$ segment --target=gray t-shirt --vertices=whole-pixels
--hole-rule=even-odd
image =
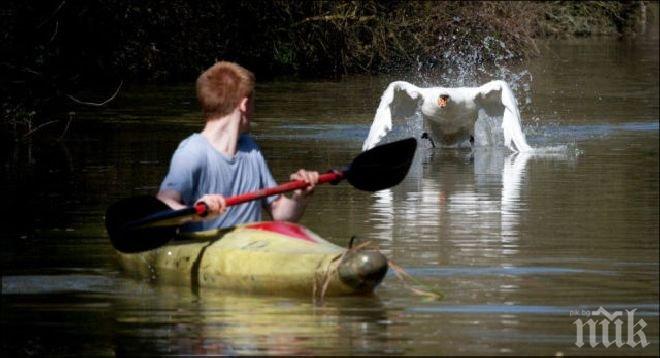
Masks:
[[[159,190],[174,190],[180,193],[184,205],[191,206],[205,194],[221,194],[226,198],[248,192],[277,185],[268,167],[259,147],[251,136],[244,134],[239,137],[236,154],[232,159],[215,149],[203,135],[196,133],[182,141],[173,155],[169,171],[161,185]],[[269,205],[279,197],[272,196],[265,199],[245,203],[235,206],[229,207],[223,215],[201,222],[189,223],[182,228],[183,231],[196,231],[227,227],[242,223],[257,221],[261,220],[261,206]]]

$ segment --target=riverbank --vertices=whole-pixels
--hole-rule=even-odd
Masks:
[[[608,1],[564,2],[438,2],[431,1],[383,2],[373,0],[354,2],[335,1],[313,2],[276,1],[220,2],[202,5],[192,1],[176,1],[164,7],[159,2],[149,1],[138,3],[98,0],[80,3],[43,4],[18,2],[3,6],[1,16],[4,59],[0,65],[3,80],[2,127],[11,138],[27,138],[47,127],[59,126],[54,132],[59,136],[66,134],[67,124],[80,106],[99,106],[117,94],[125,83],[156,83],[191,82],[198,73],[218,58],[234,60],[255,71],[261,81],[277,76],[293,76],[303,78],[339,78],[343,75],[408,72],[412,69],[432,72],[453,70],[465,59],[485,71],[499,64],[532,57],[538,54],[536,39],[551,37],[601,36],[633,36],[642,33],[656,3]]]

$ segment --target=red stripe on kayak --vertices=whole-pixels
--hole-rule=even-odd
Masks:
[[[307,234],[302,226],[293,223],[282,221],[274,221],[270,222],[263,222],[246,225],[245,228],[273,232],[278,233],[286,236],[311,242],[316,243],[313,237]]]

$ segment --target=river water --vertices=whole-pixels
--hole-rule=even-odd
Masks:
[[[8,198],[3,209],[6,231],[2,234],[2,351],[14,356],[75,354],[84,356],[198,354],[376,355],[539,354],[658,355],[659,243],[659,137],[658,38],[656,26],[647,36],[631,40],[601,39],[550,41],[542,45],[543,56],[524,64],[525,77],[515,84],[528,142],[539,150],[531,154],[514,154],[498,148],[459,149],[431,148],[422,141],[408,177],[398,187],[374,193],[356,191],[347,184],[319,187],[302,223],[326,239],[343,246],[353,236],[375,242],[387,256],[419,280],[444,292],[445,299],[437,302],[414,294],[391,273],[371,297],[328,298],[321,305],[308,297],[241,296],[218,291],[160,286],[127,278],[120,271],[102,224],[105,207],[123,197],[155,193],[178,141],[201,128],[192,86],[126,88],[108,108],[77,113],[64,142],[16,146],[4,168],[2,184]],[[264,150],[276,180],[283,181],[298,168],[324,170],[348,164],[360,150],[382,91],[392,77],[350,77],[338,82],[276,81],[259,84],[253,134]],[[587,326],[582,349],[576,346],[577,320],[602,307],[610,313],[622,312],[624,346],[589,346]],[[402,123],[392,138],[414,134],[416,123]],[[629,319],[634,324],[632,336],[627,329]],[[610,324],[610,339],[614,340],[614,323]]]

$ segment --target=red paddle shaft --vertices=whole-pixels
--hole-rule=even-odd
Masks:
[[[225,199],[227,207],[232,206],[278,194],[304,188],[308,186],[309,184],[301,180],[294,180],[274,187],[261,189],[256,191],[246,193],[228,198]],[[345,174],[344,172],[336,171],[332,171],[327,173],[319,175],[318,184],[338,182],[344,178]],[[201,202],[195,205],[195,210],[198,215],[203,217],[207,215],[208,211],[208,206],[204,203]]]

